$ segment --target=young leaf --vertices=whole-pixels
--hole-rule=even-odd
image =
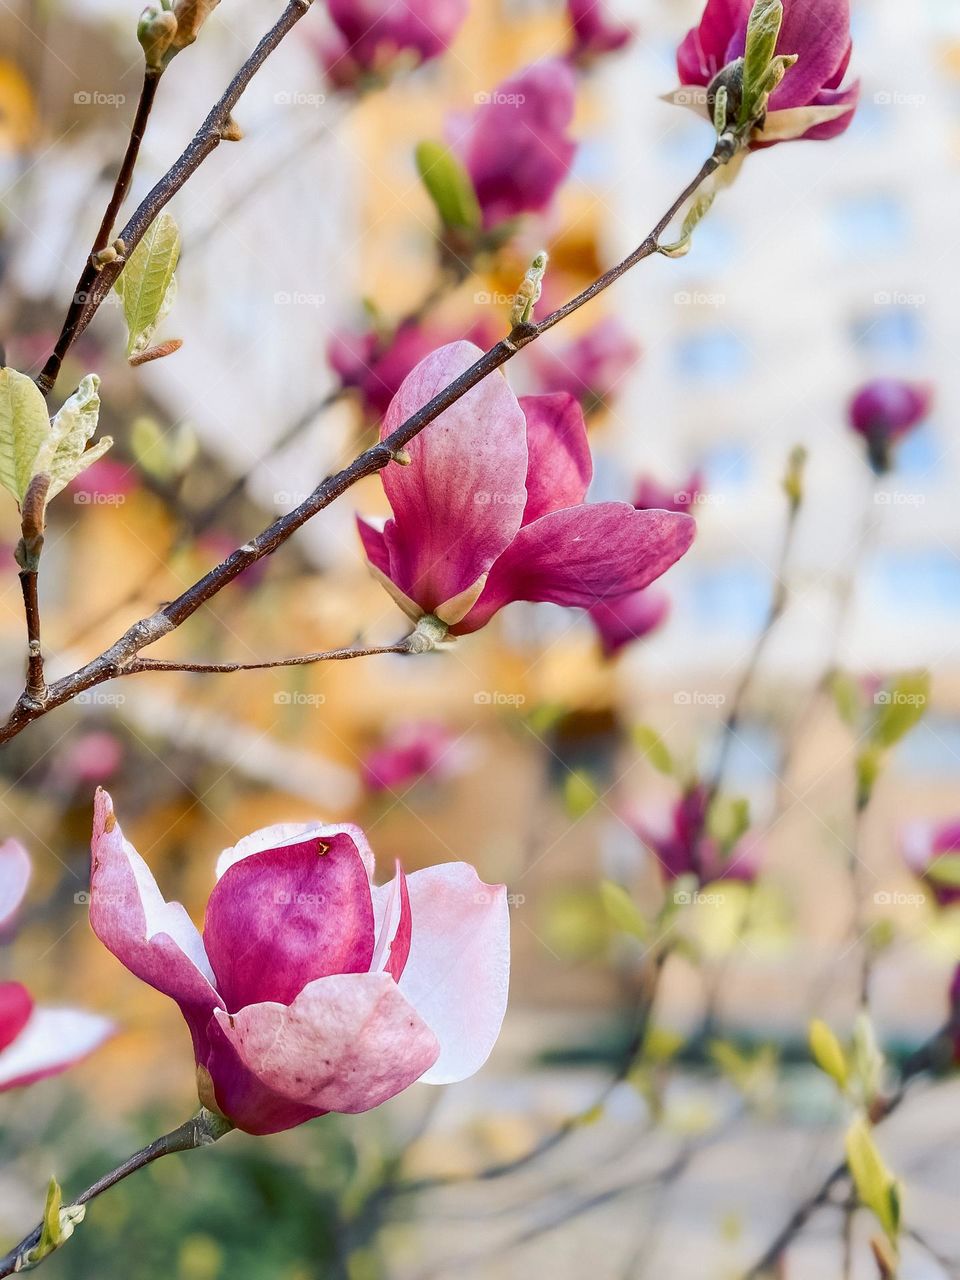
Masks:
[[[572,771],[567,774],[564,782],[563,791],[565,804],[568,815],[575,820],[584,816],[594,807],[598,799],[598,791],[592,778],[586,773],[582,771]]]
[[[831,679],[830,688],[838,715],[845,725],[851,728],[855,728],[860,720],[862,709],[862,698],[860,688],[856,681],[849,674],[837,671]]]
[[[858,1116],[852,1123],[846,1135],[845,1144],[848,1165],[860,1203],[874,1213],[891,1242],[896,1242],[900,1224],[900,1191],[896,1180],[887,1168],[874,1142],[870,1127],[863,1116]]]
[[[127,356],[146,350],[154,332],[171,309],[176,295],[175,271],[179,258],[181,241],[177,223],[165,211],[156,218],[129,257],[114,286],[122,301],[128,332]]]
[[[841,1090],[845,1088],[849,1072],[844,1052],[839,1041],[830,1027],[823,1020],[813,1019],[809,1027],[809,1042],[811,1053],[818,1067],[833,1079]]]
[[[877,709],[871,736],[873,743],[884,749],[894,746],[922,719],[929,701],[930,687],[929,673],[925,671],[906,672],[895,678],[890,685],[876,696]]]
[[[717,796],[710,805],[707,817],[707,831],[720,845],[724,851],[729,851],[748,830],[750,822],[749,801],[743,797]]]
[[[73,1233],[75,1226],[82,1222],[85,1214],[85,1206],[76,1205],[62,1206],[62,1192],[56,1178],[51,1177],[48,1187],[41,1227],[40,1241],[23,1257],[23,1263],[30,1267],[34,1266],[60,1247]],[[24,1269],[22,1265],[18,1269]]]
[[[783,0],[756,0],[748,22],[745,45],[743,80],[743,97],[741,105],[739,123],[745,124],[754,118],[760,106],[765,89],[768,70],[772,61],[783,20]]]
[[[951,888],[960,888],[960,853],[948,853],[942,855],[929,865],[924,873],[926,878],[931,880],[940,885]]]
[[[674,766],[670,751],[661,737],[648,725],[639,725],[633,729],[633,739],[636,746],[648,763],[659,772],[668,776],[672,774]]]
[[[633,900],[622,886],[610,881],[604,880],[600,887],[601,898],[605,911],[616,928],[642,941],[648,936],[648,928]]]
[[[481,211],[473,185],[468,173],[451,151],[438,142],[424,141],[417,145],[415,156],[417,168],[423,184],[435,206],[444,226],[469,230],[479,229],[482,221]]]
[[[50,475],[50,484],[47,494],[47,502],[108,450],[113,444],[112,437],[104,437],[88,450],[86,446],[95,433],[98,425],[100,402],[99,392],[100,380],[96,374],[89,374],[84,377],[75,393],[66,401],[50,423],[46,438],[34,461],[34,473]]]
[[[5,367],[0,370],[0,482],[21,504],[35,472],[34,463],[50,432],[50,424],[44,398],[31,379],[18,371]]]

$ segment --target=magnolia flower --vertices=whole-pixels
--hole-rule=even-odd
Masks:
[[[598,603],[590,608],[589,613],[598,633],[604,655],[611,659],[625,646],[651,633],[664,623],[670,611],[670,597],[664,592],[654,588],[650,588]]]
[[[456,775],[464,765],[464,754],[459,739],[442,725],[428,722],[403,724],[391,732],[379,746],[368,752],[363,761],[363,777],[368,788],[373,791],[393,790],[406,787],[423,778],[439,781]]]
[[[612,20],[607,13],[605,0],[567,0],[567,12],[573,36],[573,45],[570,56],[575,63],[587,64],[600,55],[616,51],[627,45],[634,37],[634,30],[628,25]]]
[[[754,146],[796,139],[828,139],[843,133],[851,123],[859,97],[859,81],[842,89],[851,53],[849,0],[783,0],[783,18],[775,53],[798,57],[770,96],[766,119],[754,134]],[[744,55],[747,26],[754,0],[708,0],[700,24],[690,31],[678,49],[677,64],[682,85],[710,87],[719,73]],[[679,104],[691,106],[710,119],[709,93],[694,94],[682,89],[673,96]]]
[[[695,784],[687,789],[668,814],[656,816],[651,823],[644,818],[627,817],[628,823],[657,859],[663,879],[668,883],[683,876],[694,875],[701,885],[724,879],[752,883],[758,875],[760,848],[757,838],[749,834],[743,836],[727,850],[707,830],[707,821],[710,804],[709,790],[702,784]]]
[[[627,503],[584,503],[593,470],[582,410],[569,394],[516,398],[498,371],[471,389],[409,443],[410,466],[392,466],[380,474],[394,514],[382,531],[361,519],[358,528],[373,573],[412,620],[433,613],[456,635],[474,632],[512,600],[542,601],[582,608],[647,587],[685,553],[694,538],[695,522],[688,516],[660,511],[639,513]],[[407,377],[390,406],[380,431],[383,439],[476,361],[481,352],[469,342],[458,342],[434,352]]]
[[[890,470],[892,446],[924,421],[931,409],[933,394],[929,387],[892,378],[874,380],[862,387],[853,398],[849,407],[849,421],[852,429],[866,439],[870,463],[879,474]]]
[[[670,489],[648,474],[639,477],[634,491],[633,504],[638,511],[661,510],[689,513],[699,500],[704,486],[704,480],[701,471],[695,470],[680,487]]]
[[[61,1072],[87,1056],[113,1033],[112,1023],[99,1016],[67,1008],[37,1008],[26,988],[18,982],[0,982],[0,1091],[27,1085]],[[12,839],[0,844],[0,930],[6,930],[12,924],[28,886],[31,870],[28,854],[18,842]]]
[[[610,398],[641,356],[641,346],[617,317],[610,316],[601,321],[585,334],[554,352],[536,349],[533,356],[540,389],[544,392],[566,392],[578,399],[587,411]]]
[[[176,1001],[192,1033],[201,1102],[250,1134],[282,1131],[330,1111],[356,1113],[378,1106],[418,1080],[437,1084],[463,1080],[484,1064],[497,1038],[506,1007],[509,966],[509,930],[505,887],[485,885],[465,862],[443,864],[405,876],[399,865],[390,885],[373,885],[374,858],[362,830],[352,825],[284,824],[258,830],[221,854],[201,936],[180,904],[165,902],[144,860],[122,834],[108,794],[98,791],[93,829],[90,920],[96,935],[132,973]]]
[[[943,875],[951,864],[955,871],[960,870],[960,819],[941,823],[917,821],[905,825],[900,833],[900,846],[903,859],[909,869],[929,886],[938,904],[944,906],[960,901],[960,875]],[[939,862],[941,875],[936,874]]]
[[[447,140],[469,175],[482,212],[484,228],[488,231],[524,213],[544,213],[569,171],[577,146],[567,133],[574,113],[576,81],[571,68],[560,59],[549,59],[535,64],[502,83],[490,95],[483,95],[473,114],[452,119]]]
[[[443,53],[454,40],[468,13],[468,0],[328,0],[327,9],[337,31],[322,42],[320,52],[330,81],[339,87],[352,87],[365,77],[378,77],[390,71],[392,63],[402,55],[413,56],[416,62],[428,61]]]

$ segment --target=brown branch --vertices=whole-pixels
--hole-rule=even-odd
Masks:
[[[151,659],[139,657],[124,666],[120,674],[127,675],[149,672],[180,672],[210,674],[227,674],[236,672],[274,669],[310,665],[326,661],[342,661],[356,658],[392,654],[409,654],[417,651],[412,636],[393,645],[344,648],[252,663],[202,662]]]
[[[290,0],[284,11],[240,68],[187,147],[136,209],[119,236],[125,255],[92,270],[88,288],[78,289],[53,353],[36,380],[40,390],[46,395],[53,389],[67,352],[93,318],[124,268],[126,256],[135,248],[158,215],[222,141],[229,124],[231,113],[246,89],[267,58],[310,8],[313,0]],[[85,268],[82,281],[87,279],[89,270]]]
[[[38,594],[38,574],[36,570],[21,570],[19,576],[21,585],[27,628],[28,650],[26,686],[25,690],[26,696],[32,700],[42,703],[46,690],[40,631],[40,614]]]
[[[321,482],[299,506],[274,521],[163,608],[133,624],[115,643],[86,665],[49,685],[42,705],[22,696],[0,732],[0,745],[12,739],[32,721],[94,687],[124,674],[127,666],[142,650],[177,628],[254,563],[277,550],[305,524],[363,478],[376,474],[388,465],[406,445],[454,403],[527,346],[613,284],[636,264],[660,252],[659,239],[686,202],[733,153],[725,138],[721,139],[714,151],[637,248],[572,299],[537,323],[520,324],[388,437],[360,454],[345,468]],[[180,159],[171,171],[178,177],[164,179],[154,192],[182,185],[184,168],[199,164]],[[281,20],[259,47],[259,64],[276,44]],[[138,225],[153,216],[142,211],[152,203],[149,196],[131,220]],[[228,93],[221,102],[230,103],[239,95]],[[203,150],[203,129],[194,144]],[[310,0],[300,0],[291,7],[296,10]],[[101,282],[109,268],[104,268],[97,280]],[[288,30],[296,18],[287,16]]]
[[[70,1205],[85,1205],[129,1176],[166,1155],[198,1149],[215,1143],[232,1128],[228,1121],[202,1108],[200,1112],[178,1128],[159,1138],[133,1155],[116,1168],[96,1181],[78,1196]],[[23,1269],[28,1255],[41,1239],[42,1223],[0,1260],[0,1278],[12,1275]]]

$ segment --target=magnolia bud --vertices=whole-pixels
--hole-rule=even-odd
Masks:
[[[141,16],[137,30],[137,37],[143,49],[147,68],[156,71],[161,71],[165,64],[167,55],[177,35],[178,23],[176,15],[172,12],[151,7],[147,7]]]
[[[173,51],[175,54],[196,40],[201,28],[220,0],[175,0],[173,8],[177,23],[177,28]]]
[[[730,63],[719,71],[707,88],[707,103],[710,119],[714,120],[719,91],[723,88],[726,92],[726,123],[731,124],[737,120],[742,103],[743,91],[744,60],[740,58]]]

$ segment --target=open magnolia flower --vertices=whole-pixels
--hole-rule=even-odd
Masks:
[[[748,832],[737,837],[731,846],[726,848],[708,830],[710,795],[707,787],[699,783],[687,788],[668,813],[638,816],[628,813],[626,820],[657,860],[663,880],[669,883],[683,876],[695,876],[702,885],[721,880],[737,880],[751,885],[757,878],[762,850],[758,837]]]
[[[770,95],[766,118],[753,135],[754,146],[799,139],[828,139],[843,133],[851,124],[859,96],[859,82],[842,87],[851,55],[849,0],[783,0],[783,19],[775,49],[776,55],[795,56],[797,60]],[[690,31],[678,49],[677,62],[682,86],[703,86],[702,94],[681,88],[672,97],[679,105],[691,106],[712,122],[712,103],[707,92],[718,75],[744,56],[748,21],[754,7],[753,0],[708,0],[700,24]]]
[[[411,619],[433,613],[457,636],[476,631],[509,602],[523,600],[586,608],[648,586],[682,556],[693,540],[696,524],[690,516],[662,511],[639,512],[626,502],[585,503],[593,468],[581,407],[568,393],[517,398],[497,371],[469,391],[409,443],[410,466],[390,466],[381,477],[394,514],[382,531],[362,520],[357,521],[371,570]],[[481,351],[466,341],[441,348],[419,364],[405,380],[384,419],[380,438],[385,438],[478,359]]]
[[[509,970],[509,927],[505,887],[485,885],[467,863],[443,864],[405,876],[399,865],[390,885],[373,885],[374,859],[363,832],[354,825],[280,825],[258,830],[221,854],[201,936],[180,904],[165,902],[145,862],[122,834],[106,791],[97,793],[93,833],[90,920],[95,933],[132,973],[177,1001],[192,1033],[201,1102],[250,1134],[282,1131],[330,1111],[354,1113],[377,1107],[418,1080],[438,1084],[463,1080],[484,1064],[498,1036],[506,1005]]]
[[[327,9],[335,29],[319,43],[318,49],[331,83],[340,88],[352,88],[368,79],[376,80],[390,73],[394,65],[405,61],[426,62],[444,53],[455,38],[467,15],[469,0],[328,0]]]
[[[62,1008],[37,1008],[26,988],[18,982],[0,982],[0,1091],[30,1084],[63,1071],[90,1053],[114,1032],[113,1025],[105,1018],[77,1010]],[[8,840],[0,845],[0,930],[5,931],[12,925],[29,883],[31,868],[28,854],[16,840]]]

